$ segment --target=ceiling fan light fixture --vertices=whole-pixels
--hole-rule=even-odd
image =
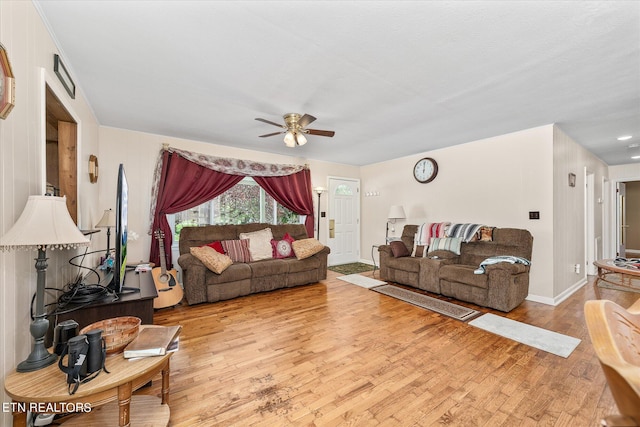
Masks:
[[[307,140],[303,134],[301,133],[296,132],[295,134],[295,138],[298,145],[301,146],[307,143]]]
[[[290,131],[289,131],[285,133],[284,142],[286,146],[292,148],[296,146],[296,142],[294,134]]]

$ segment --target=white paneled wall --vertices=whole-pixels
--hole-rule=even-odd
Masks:
[[[553,272],[554,296],[556,302],[569,295],[572,290],[586,281],[585,256],[586,252],[585,227],[585,181],[584,170],[595,175],[594,180],[594,196],[596,200],[603,197],[602,178],[608,175],[608,167],[602,161],[579,145],[574,141],[559,128],[555,125],[553,134],[554,142],[554,159],[553,163],[554,175],[553,195],[554,209]],[[593,212],[595,229],[593,234],[594,238],[601,237],[603,232],[603,204],[595,203]],[[568,183],[568,174],[573,172],[576,176],[576,187],[570,187]],[[582,266],[578,274],[574,269],[577,263]]]
[[[6,120],[0,120],[0,235],[4,234],[12,227],[25,205],[29,195],[43,194],[44,188],[44,112],[43,85],[45,80],[64,98],[66,94],[55,77],[53,70],[53,56],[57,49],[32,2],[28,1],[1,1],[0,6],[0,41],[7,49],[16,81],[16,105]],[[35,252],[16,251],[0,254],[0,375],[1,379],[29,354],[32,344],[29,332],[29,306],[35,287]],[[66,97],[65,102],[78,119],[80,128],[79,167],[79,207],[82,220],[81,226],[87,226],[97,206],[97,186],[88,183],[86,162],[91,152],[98,152],[97,123],[80,90],[75,100]],[[64,251],[48,251],[47,287],[61,287],[77,271],[67,263],[71,253]],[[11,425],[10,414],[2,412],[0,416],[0,425]],[[2,403],[11,401],[2,390]]]

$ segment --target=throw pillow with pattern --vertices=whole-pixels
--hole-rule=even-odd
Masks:
[[[443,250],[452,252],[459,256],[460,254],[461,239],[453,237],[451,238],[432,238],[431,240],[430,251]]]
[[[288,258],[294,256],[292,245],[295,239],[294,239],[288,234],[290,233],[286,233],[281,240],[273,239],[271,241],[273,258],[280,259]]]
[[[305,259],[314,255],[324,249],[324,245],[320,242],[314,238],[308,238],[306,239],[297,240],[292,243],[293,250],[298,260]]]
[[[220,274],[230,266],[233,262],[229,256],[220,253],[208,245],[200,247],[190,247],[190,253],[197,258],[210,270],[217,274]]]
[[[252,261],[251,256],[249,249],[249,239],[243,240],[226,240],[220,241],[227,255],[231,258],[233,262],[247,263]]]

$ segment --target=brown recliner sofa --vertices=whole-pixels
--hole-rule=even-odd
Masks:
[[[190,253],[190,248],[204,245],[217,241],[239,239],[240,233],[248,233],[270,228],[275,240],[281,240],[287,232],[295,241],[308,238],[306,228],[301,224],[290,224],[276,225],[260,223],[238,225],[213,225],[194,227],[184,227],[181,231],[179,244],[180,256],[177,261],[183,272],[182,277],[185,296],[189,305],[205,302],[212,302],[234,298],[255,293],[319,282],[327,277],[327,259],[330,249],[325,246],[320,252],[299,261],[296,257],[281,259],[268,259],[245,263],[233,263],[220,274],[211,271],[197,258]]]
[[[485,260],[498,256],[512,256],[531,260],[533,237],[528,230],[509,228],[494,228],[492,241],[473,241],[460,244],[460,255],[440,250],[429,252],[427,257],[394,257],[391,246],[383,245],[378,248],[380,257],[380,279],[387,281],[410,286],[427,291],[506,312],[511,311],[525,300],[528,294],[530,265],[522,263],[499,262],[484,266],[484,273],[478,275],[474,273]],[[413,248],[414,238],[418,225],[405,225],[401,239],[410,254]]]

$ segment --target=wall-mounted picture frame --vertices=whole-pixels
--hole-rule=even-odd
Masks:
[[[576,175],[573,173],[569,173],[568,178],[568,182],[570,187],[575,187],[576,185]]]
[[[74,83],[69,73],[58,54],[54,54],[54,71],[57,76],[72,99],[75,99],[75,92],[76,88]]]
[[[98,171],[99,173],[98,164],[98,158],[94,155],[90,155],[89,158],[89,164],[88,168],[89,174],[89,178],[91,183],[96,183],[98,180]]]
[[[1,43],[0,46],[0,119],[6,119],[13,108],[15,104],[15,80],[9,60],[7,51]]]

